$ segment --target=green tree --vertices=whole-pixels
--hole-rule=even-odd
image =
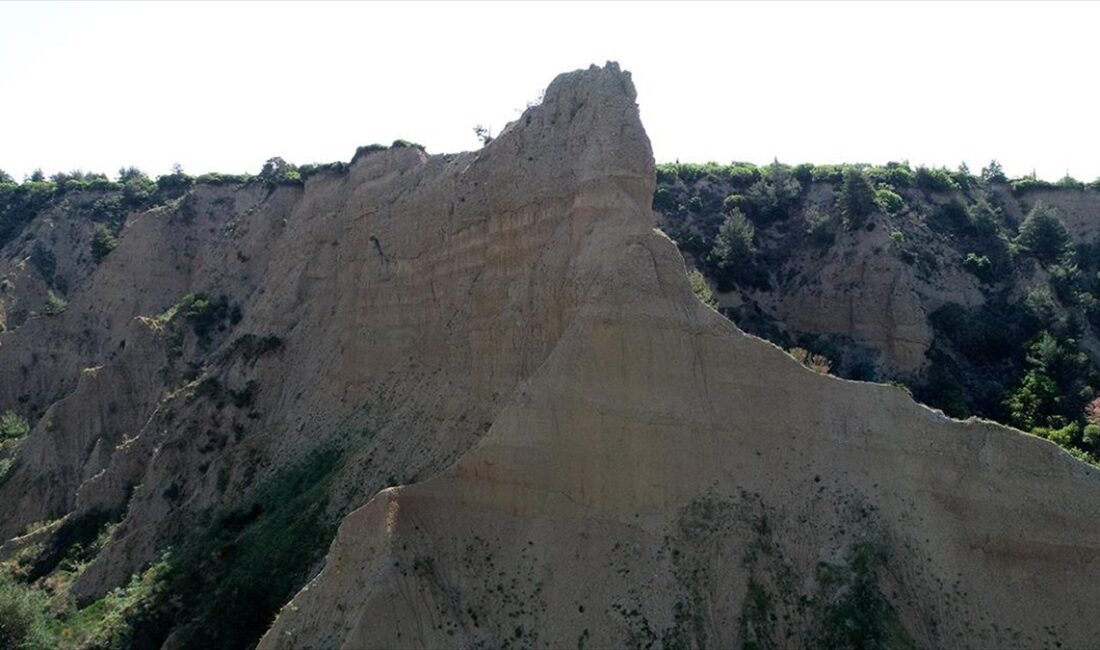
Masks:
[[[1041,261],[1045,263],[1053,263],[1062,259],[1069,247],[1070,239],[1065,227],[1061,221],[1056,210],[1050,208],[1039,202],[1030,211],[1021,225],[1017,239],[1017,243]]]
[[[997,234],[1000,217],[999,211],[983,198],[981,198],[967,209],[970,227],[977,233],[984,236],[991,236]]]
[[[863,170],[855,166],[845,166],[837,198],[841,213],[852,228],[857,228],[862,226],[875,207],[875,191]]]
[[[750,281],[755,273],[755,268],[757,251],[754,243],[755,229],[740,210],[735,209],[728,214],[720,227],[711,251],[711,261],[717,269],[721,284]]]
[[[989,165],[981,169],[981,177],[984,183],[1003,183],[1007,182],[1007,178],[1000,163],[994,159],[990,161]]]
[[[744,208],[749,219],[762,227],[787,217],[791,209],[797,204],[802,192],[802,185],[791,173],[789,167],[775,160],[766,170],[764,177],[752,184],[744,195]]]
[[[117,239],[107,228],[102,225],[98,225],[92,240],[91,248],[94,261],[98,264],[111,252],[117,247]]]

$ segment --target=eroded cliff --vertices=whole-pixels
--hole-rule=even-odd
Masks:
[[[951,421],[893,388],[816,375],[767,342],[748,336],[694,297],[677,247],[653,226],[654,166],[629,74],[610,64],[559,76],[536,105],[479,152],[436,157],[410,146],[356,156],[347,170],[316,174],[299,186],[196,187],[159,207],[129,214],[114,251],[70,286],[68,307],[52,316],[29,315],[0,337],[0,409],[15,408],[36,422],[0,489],[0,532],[29,580],[53,579],[83,607],[117,587],[137,600],[118,615],[125,623],[85,642],[100,643],[244,646],[267,630],[260,647],[381,647],[838,646],[871,642],[900,647],[1081,647],[1096,637],[1088,612],[1098,593],[1097,472],[1043,440],[987,423]],[[27,240],[4,248],[14,293],[31,303],[38,294],[20,289]]]

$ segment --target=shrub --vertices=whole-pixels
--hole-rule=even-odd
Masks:
[[[813,167],[812,176],[812,180],[815,182],[840,183],[844,177],[845,166],[835,165],[818,165]]]
[[[905,206],[905,201],[901,196],[892,190],[883,188],[875,191],[875,203],[884,213],[895,214],[901,211]]]
[[[401,139],[397,139],[391,144],[391,148],[397,149],[398,148],[418,148],[422,150],[425,149],[423,145],[409,141]]]
[[[736,189],[746,189],[761,178],[761,172],[756,166],[750,163],[740,162],[735,162],[728,166],[720,169],[717,173],[718,177],[724,180]]]
[[[110,253],[117,247],[117,238],[104,226],[101,225],[97,227],[91,243],[91,250],[93,259],[98,264]]]
[[[18,440],[28,435],[30,431],[30,425],[25,419],[11,410],[7,410],[0,414],[0,443],[12,440]]]
[[[232,185],[241,185],[249,183],[257,179],[257,177],[251,174],[233,174],[207,173],[199,176],[194,179],[194,184],[199,185],[221,186]]]
[[[963,262],[963,267],[968,271],[983,281],[988,281],[992,279],[990,275],[991,267],[991,263],[988,257],[971,252],[967,254]]]
[[[922,189],[930,191],[950,191],[959,189],[958,185],[952,177],[951,173],[947,170],[943,168],[930,168],[923,166],[919,166],[915,172],[915,186]]]
[[[798,361],[815,372],[822,374],[828,374],[832,366],[832,361],[823,355],[811,352],[804,348],[796,347],[788,350],[788,353]]]
[[[744,198],[744,210],[749,219],[763,228],[777,220],[785,219],[796,204],[801,194],[802,187],[798,180],[791,176],[788,168],[775,161],[767,170],[767,176],[755,182],[748,190]]]
[[[53,290],[48,290],[46,305],[45,304],[44,313],[49,316],[55,316],[61,314],[67,307],[68,303],[64,298]]]
[[[658,187],[655,192],[652,207],[654,210],[662,212],[673,212],[676,207],[676,203],[669,190],[665,187]]]
[[[369,145],[361,146],[357,148],[355,153],[352,158],[351,162],[354,164],[360,157],[364,157],[377,152],[385,151],[389,148],[380,144],[371,144]]]
[[[912,186],[915,182],[915,174],[907,163],[888,162],[885,166],[877,166],[868,168],[866,172],[868,179],[876,185],[888,185],[895,188],[907,188]]]
[[[692,269],[688,274],[690,285],[695,295],[705,304],[710,307],[715,308],[717,304],[710,287],[702,273],[697,269]]]
[[[984,199],[980,199],[968,208],[967,212],[969,224],[971,229],[978,234],[984,236],[991,236],[997,234],[1000,221],[1000,212]]]
[[[119,181],[122,186],[122,197],[127,207],[135,208],[145,205],[151,198],[153,194],[157,189],[157,184],[138,168],[133,167],[119,169]]]
[[[1049,264],[1058,261],[1066,254],[1070,242],[1068,234],[1058,215],[1057,211],[1040,203],[1036,203],[1020,226],[1019,234],[1016,240],[1018,244],[1042,262]]]
[[[48,248],[39,241],[35,243],[30,256],[30,262],[39,272],[41,276],[48,284],[51,283],[56,269],[56,258],[52,250]]]
[[[156,183],[155,201],[160,202],[177,198],[187,192],[193,184],[194,179],[183,172],[181,168],[177,165],[171,174],[161,176],[157,178]]]
[[[1062,188],[1078,190],[1085,190],[1085,185],[1083,182],[1079,181],[1071,176],[1068,173],[1055,184],[1059,187]]]
[[[316,175],[328,173],[335,174],[343,174],[347,172],[349,168],[349,164],[339,161],[328,163],[309,164],[299,167],[299,173],[304,180]]]
[[[1043,425],[1049,425],[1061,395],[1054,380],[1042,373],[1032,370],[1027,373],[1018,388],[1012,392],[1005,402],[1011,422],[1022,429],[1029,431]]]
[[[733,210],[720,227],[711,252],[711,259],[719,271],[720,280],[743,282],[750,281],[755,271],[756,251],[754,242],[755,230],[753,226],[739,210]]]
[[[865,174],[860,168],[853,166],[846,166],[843,171],[843,179],[837,194],[837,200],[842,214],[851,228],[860,228],[875,207],[875,193]]]
[[[257,177],[263,183],[269,187],[273,187],[281,185],[300,185],[303,181],[301,175],[296,166],[287,162],[283,159],[279,157],[274,157],[266,161]]]
[[[19,185],[9,184],[0,184],[0,248],[10,241],[47,206],[56,194],[56,185],[43,181],[28,181]]]
[[[1083,428],[1082,435],[1082,441],[1084,444],[1094,448],[1100,446],[1100,425],[1093,423],[1089,423]]]
[[[1013,193],[1017,195],[1021,195],[1029,191],[1043,189],[1053,189],[1055,185],[1047,181],[1039,179],[1033,173],[1032,175],[1012,180],[1010,183]]]
[[[967,209],[957,200],[952,200],[941,206],[937,209],[932,218],[930,225],[939,230],[944,231],[963,232],[969,228],[970,221]]]
[[[805,233],[813,243],[824,246],[831,245],[835,239],[835,232],[833,220],[829,213],[822,210],[816,205],[812,205],[804,211],[803,218],[805,222]]]
[[[220,331],[225,329],[224,322],[228,317],[232,323],[235,310],[230,308],[227,297],[223,295],[215,300],[211,300],[204,294],[199,294],[189,294],[183,298],[180,307],[185,319],[190,323],[195,334],[201,343],[205,344],[209,342],[214,331]]]
[[[46,616],[48,604],[46,595],[41,591],[19,583],[5,571],[0,571],[0,648],[19,649],[27,649],[48,648],[54,645],[48,631]]]
[[[801,163],[793,167],[791,171],[792,176],[805,186],[813,182],[814,165],[807,163]]]

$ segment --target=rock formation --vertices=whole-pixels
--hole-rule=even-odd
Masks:
[[[11,553],[58,530],[35,522],[106,514],[121,521],[71,590],[79,602],[90,602],[155,562],[169,548],[195,548],[195,530],[246,531],[217,553],[196,556],[204,567],[234,561],[256,520],[288,515],[261,496],[279,493],[295,508],[286,522],[343,520],[323,562],[286,570],[312,579],[282,610],[261,641],[261,648],[741,646],[1082,647],[1096,641],[1091,613],[1100,585],[1100,476],[1049,442],[985,422],[948,420],[895,388],[815,375],[774,346],[744,333],[694,297],[677,247],[653,226],[654,164],[629,74],[610,64],[559,76],[536,105],[479,152],[436,157],[410,146],[356,156],[347,172],[314,175],[301,187],[198,187],[169,205],[131,215],[115,250],[71,292],[68,309],[55,317],[33,317],[0,337],[0,406],[40,417],[0,489],[1,532]],[[337,459],[281,492],[267,486],[318,456]],[[192,638],[181,623],[153,641],[179,647]]]

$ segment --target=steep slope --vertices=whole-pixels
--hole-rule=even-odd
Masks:
[[[1084,647],[1096,638],[1089,608],[1097,597],[1100,477],[1049,442],[987,423],[953,421],[916,404],[897,388],[851,382],[814,374],[777,349],[742,332],[693,296],[676,246],[651,227],[652,162],[634,157],[648,149],[627,78],[611,67],[561,76],[547,92],[547,106],[530,110],[499,142],[517,145],[563,136],[552,115],[615,115],[583,123],[613,128],[583,137],[589,155],[571,159],[586,179],[560,207],[574,234],[568,273],[556,279],[572,300],[545,361],[506,399],[487,436],[442,474],[410,485],[388,488],[343,521],[321,573],[284,608],[260,647],[536,647],[701,646]],[[508,146],[516,163],[538,151]]]
[[[35,580],[76,564],[70,594],[83,606],[166,561],[165,585],[123,635],[146,634],[138,645],[160,643],[246,645],[316,566],[340,517],[385,487],[435,474],[482,437],[517,384],[542,365],[590,281],[575,258],[597,213],[571,210],[581,190],[612,175],[641,192],[651,190],[652,156],[638,124],[629,120],[628,80],[612,69],[584,74],[585,83],[561,82],[548,90],[543,105],[479,153],[432,157],[412,145],[361,153],[346,170],[312,176],[301,186],[196,186],[172,202],[129,215],[116,249],[70,294],[68,307],[56,316],[32,318],[0,337],[0,410],[16,409],[36,423],[0,488],[0,532],[8,539],[3,555],[28,558],[27,578]]]

